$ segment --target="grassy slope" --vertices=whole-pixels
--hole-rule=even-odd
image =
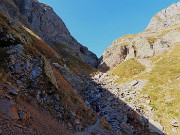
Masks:
[[[145,67],[136,60],[133,58],[131,59],[130,59],[126,61],[121,64],[120,64],[112,70],[110,71],[112,74],[113,75],[117,75],[120,77],[117,80],[118,83],[124,83],[126,82],[134,76],[140,73],[145,70]]]
[[[148,59],[152,61],[151,63],[153,67],[152,71],[150,73],[144,72],[145,68],[144,66],[139,63],[134,59],[130,59],[126,61],[119,65],[111,71],[110,71],[113,75],[117,75],[120,77],[117,80],[118,83],[123,83],[131,80],[146,79],[148,80],[148,82],[141,92],[143,94],[148,94],[150,97],[151,102],[150,104],[153,108],[153,110],[156,115],[155,120],[160,122],[165,128],[165,132],[169,135],[179,135],[180,133],[180,128],[178,128],[176,133],[172,133],[172,128],[173,128],[170,123],[173,118],[177,119],[180,123],[180,68],[180,43],[179,43],[175,45],[173,49],[166,52],[157,55],[151,58]],[[127,79],[122,79],[125,78]]]
[[[142,91],[142,93],[148,94],[150,96],[151,104],[149,104],[153,107],[155,114],[159,117],[155,118],[160,121],[160,122],[165,128],[166,133],[169,135],[169,134],[173,134],[171,128],[172,130],[172,126],[170,125],[171,119],[175,118],[180,121],[180,93],[180,44],[176,44],[172,51],[173,52],[165,52],[159,56],[156,56],[152,58],[151,59],[154,65],[153,69],[148,75],[144,75],[144,78],[148,78],[148,83]],[[180,134],[180,129],[178,129],[177,135]]]

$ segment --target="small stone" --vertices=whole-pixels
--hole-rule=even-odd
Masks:
[[[134,86],[138,84],[138,81],[137,80],[133,80],[133,81],[128,84],[128,85],[133,86]]]
[[[14,125],[20,128],[24,127],[23,126],[19,124]]]
[[[73,129],[73,127],[71,123],[68,123],[67,125],[69,129]]]
[[[63,68],[60,64],[56,63],[53,63],[53,65],[57,68],[62,69]]]
[[[91,105],[90,104],[86,99],[85,103],[90,109]]]
[[[163,133],[164,129],[164,127],[159,123],[151,119],[149,119],[149,131],[153,133],[157,133],[161,135],[165,134]]]
[[[177,130],[174,126],[174,128],[172,128],[172,132],[175,133],[177,132]]]
[[[179,122],[178,124],[177,120],[173,119],[171,122],[171,125],[175,127],[179,127]]]
[[[150,100],[146,100],[146,103],[149,104],[152,102]]]
[[[80,123],[79,119],[75,119],[75,124],[77,125],[81,124]]]
[[[104,117],[106,121],[110,121],[110,116],[106,115],[104,115]]]
[[[148,111],[152,111],[154,109],[152,107],[147,105],[146,107]]]
[[[55,96],[56,100],[60,100],[60,98],[58,94],[53,95]]]
[[[142,96],[145,98],[150,98],[149,95],[146,94]]]
[[[76,114],[70,110],[69,113],[70,111],[70,115],[74,116],[75,118]]]
[[[100,74],[98,74],[93,77],[95,79],[99,79],[100,78]]]
[[[169,83],[173,82],[171,81],[173,80],[168,80]]]
[[[122,121],[125,122],[129,121],[128,120],[128,118],[126,114],[125,116],[124,116]]]
[[[23,120],[26,120],[27,116],[25,112],[20,111],[19,113],[18,111],[19,118]]]
[[[11,82],[6,82],[7,85],[11,86],[12,85]]]
[[[7,94],[5,94],[5,97],[9,99],[12,99],[12,97]]]
[[[60,107],[59,104],[55,104],[54,107],[55,110],[58,111],[59,111]]]

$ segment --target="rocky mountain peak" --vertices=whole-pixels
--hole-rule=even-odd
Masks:
[[[149,24],[146,29],[147,30],[149,30],[154,31],[159,30],[165,27],[167,27],[171,25],[179,24],[180,22],[180,2],[176,2],[178,3],[173,4],[165,9],[164,9],[155,15],[151,20]]]

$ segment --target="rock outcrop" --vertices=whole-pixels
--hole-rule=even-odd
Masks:
[[[155,31],[159,30],[165,27],[172,26],[170,25],[175,25],[180,23],[180,2],[176,3],[172,5],[158,13],[151,19],[150,23],[147,27],[146,30]]]
[[[160,52],[162,52],[166,50],[174,44],[180,42],[180,14],[179,16],[180,10],[180,4],[179,2],[175,4],[174,4],[158,13],[155,17],[153,17],[150,23],[145,31],[141,33],[136,34],[132,34],[126,35],[114,41],[110,47],[106,49],[101,58],[101,59],[100,63],[98,67],[99,69],[107,71],[109,69],[111,69],[119,64],[124,61],[130,58],[146,58],[151,57]]]
[[[24,24],[28,26],[38,35],[45,41],[49,44],[55,48],[57,48],[58,47],[53,44],[58,43],[68,46],[67,47],[68,51],[71,51],[71,54],[75,57],[77,57],[81,59],[92,66],[95,67],[97,66],[98,59],[96,55],[89,51],[87,47],[84,46],[77,42],[77,40],[72,36],[64,23],[60,17],[55,13],[51,7],[42,3],[40,3],[36,0],[2,0],[0,7],[0,11],[1,11],[10,17],[19,21]]]

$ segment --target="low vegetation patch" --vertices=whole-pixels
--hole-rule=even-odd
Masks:
[[[150,44],[156,42],[157,38],[153,37],[148,37],[147,39]]]
[[[134,76],[140,73],[145,70],[145,67],[143,65],[133,58],[130,59],[120,64],[111,71],[109,71],[113,74],[111,75],[116,75],[120,77],[117,80],[118,83],[122,82],[126,82]]]

